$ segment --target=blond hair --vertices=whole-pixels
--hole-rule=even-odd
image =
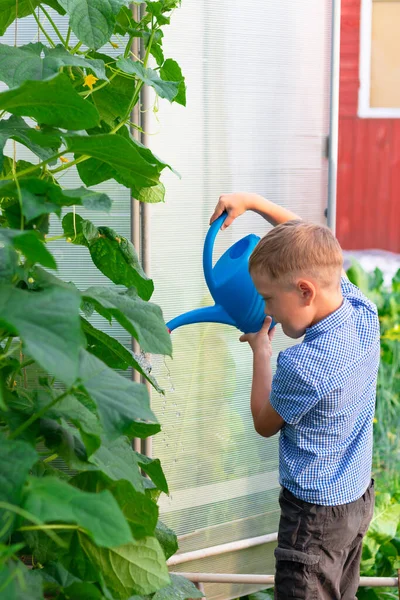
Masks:
[[[249,266],[250,272],[255,271],[267,273],[272,279],[281,279],[292,280],[296,275],[313,277],[323,286],[335,285],[339,282],[343,264],[343,257],[341,247],[329,228],[319,225],[307,223],[299,220],[293,220],[277,226],[261,239],[250,257]]]

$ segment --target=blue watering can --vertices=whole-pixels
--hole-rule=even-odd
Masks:
[[[249,257],[260,239],[257,235],[251,234],[239,240],[224,253],[212,268],[212,258],[215,239],[219,230],[228,215],[225,211],[217,220],[213,222],[206,236],[203,253],[203,267],[205,279],[211,294],[215,302],[214,306],[206,307],[190,311],[171,320],[167,325],[170,332],[180,326],[203,322],[215,322],[233,326],[245,333],[259,332],[266,317],[264,310],[265,303],[263,299],[258,293],[252,281],[248,268]]]

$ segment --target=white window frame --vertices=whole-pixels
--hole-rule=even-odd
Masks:
[[[358,116],[362,118],[400,118],[400,108],[386,107],[370,107],[370,100],[371,62],[372,40],[372,22],[373,0],[361,0],[360,42],[360,53],[359,74],[360,84],[358,98]]]

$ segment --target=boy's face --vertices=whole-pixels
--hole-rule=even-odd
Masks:
[[[316,288],[313,282],[305,279],[299,278],[292,284],[283,283],[278,280],[272,279],[267,275],[257,272],[251,273],[251,275],[256,288],[265,301],[265,310],[266,314],[272,317],[276,322],[281,324],[283,332],[290,338],[297,339],[304,335],[306,328],[312,325],[315,315],[314,301],[316,294]]]

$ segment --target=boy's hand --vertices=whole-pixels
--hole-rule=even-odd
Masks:
[[[226,229],[238,217],[247,211],[252,209],[254,202],[253,198],[256,194],[244,193],[232,193],[230,194],[225,194],[220,196],[219,201],[210,220],[210,224],[216,220],[225,210],[229,214],[221,228],[222,229]]]
[[[275,327],[270,330],[270,328],[272,321],[271,317],[267,316],[261,329],[258,333],[254,333],[244,334],[240,337],[240,342],[248,342],[254,354],[255,353],[262,352],[266,353],[270,359],[272,355],[272,342],[275,332]]]

